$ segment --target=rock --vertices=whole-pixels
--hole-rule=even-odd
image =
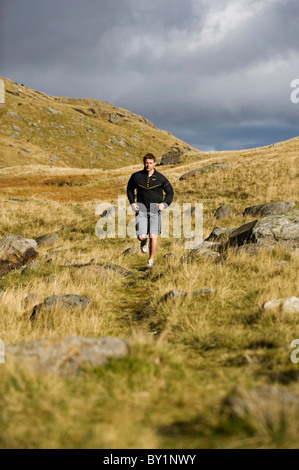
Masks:
[[[286,248],[299,248],[299,211],[296,211],[296,214],[288,215],[289,214],[279,215],[273,215],[264,217],[256,222],[253,226],[249,238],[249,243],[257,243],[261,245],[274,245],[278,244]]]
[[[79,308],[85,308],[89,306],[90,300],[86,297],[73,294],[59,294],[57,295],[53,295],[45,298],[44,302],[34,307],[30,318],[32,319],[36,317],[36,315],[42,311],[47,311],[58,308],[59,309],[69,309],[81,307]]]
[[[201,172],[206,172],[211,171],[216,169],[231,168],[232,165],[228,163],[212,163],[214,164],[207,165],[194,170],[188,172],[182,175],[179,179],[180,180],[184,180],[194,176]]]
[[[128,342],[120,338],[108,337],[96,337],[92,338],[76,337],[62,337],[58,338],[49,338],[8,345],[5,346],[6,362],[15,362],[19,364],[24,364],[33,368],[38,371],[51,372],[56,373],[62,376],[75,376],[87,366],[94,367],[104,366],[111,358],[121,358],[126,357],[129,353],[129,346]]]
[[[214,216],[216,219],[220,219],[232,216],[234,215],[234,213],[228,206],[224,205],[220,205],[220,207],[215,211]]]
[[[263,306],[265,310],[273,310],[278,309],[287,314],[299,313],[299,298],[294,296],[289,297],[281,299],[274,300],[272,299],[267,302]]]
[[[170,299],[175,299],[187,296],[187,293],[182,291],[175,290],[171,290],[163,296],[161,300],[162,300],[166,301]]]
[[[218,253],[218,249],[221,249],[221,244],[205,241],[197,248],[193,249],[185,259],[185,260],[189,260],[196,257],[200,257],[208,259],[212,259],[216,261],[220,261],[220,254]]]
[[[17,112],[13,111],[10,111],[6,113],[8,117],[15,119],[21,119]]]
[[[36,305],[37,305],[42,302],[42,298],[36,294],[32,293],[31,293],[22,301],[22,305],[25,307],[33,307]]]
[[[222,411],[226,413],[233,418],[251,420],[256,423],[259,422],[259,427],[264,425],[266,429],[273,429],[273,426],[282,426],[281,422],[290,410],[291,405],[298,407],[299,399],[299,394],[284,387],[266,386],[261,386],[251,390],[247,390],[235,387],[231,393],[224,399]],[[281,431],[281,427],[277,431]]]
[[[230,246],[238,246],[243,245],[243,244],[248,242],[252,234],[252,231],[257,222],[257,220],[256,220],[249,223],[243,225],[231,231],[228,241],[221,246],[223,246],[223,250],[227,249]]]
[[[216,292],[216,289],[212,288],[208,288],[210,289],[199,289],[195,290],[192,292],[192,296],[206,296],[217,293]]]
[[[26,238],[18,235],[11,234],[6,236],[0,240],[0,274],[3,274],[24,265],[38,256],[37,245],[36,241],[31,239]]]
[[[21,132],[21,128],[19,126],[13,125],[12,128],[14,131]]]
[[[174,151],[173,151],[163,154],[161,160],[160,165],[165,165],[180,164],[181,162],[181,152],[178,150]]]
[[[117,272],[123,276],[135,276],[135,273],[124,268],[118,265],[112,264],[111,263],[103,266],[104,269],[107,270],[112,270]]]
[[[61,111],[58,110],[51,107],[48,107],[48,111],[52,114],[54,115],[61,114],[62,114]]]
[[[31,271],[33,271],[37,270],[39,265],[38,262],[36,262],[34,261],[30,263],[22,270],[21,274],[23,275]]]
[[[37,237],[35,240],[38,246],[49,245],[54,243],[58,241],[59,237],[60,236],[56,233],[49,233],[51,234],[47,234]]]
[[[284,201],[278,201],[280,202],[275,202],[264,204],[256,205],[245,208],[244,213],[243,211],[243,216],[245,216],[249,215],[254,217],[261,216],[274,215],[278,215],[286,213],[296,205],[294,201],[282,202]]]
[[[209,236],[203,241],[212,241],[219,242],[224,240],[222,239],[227,239],[234,229],[235,228],[223,227],[215,227]]]
[[[122,255],[126,256],[129,255],[134,255],[138,253],[138,251],[136,247],[130,247],[128,248],[122,252]]]
[[[61,160],[56,156],[52,154],[51,153],[50,158],[52,162],[57,162]]]
[[[117,115],[119,114],[110,114],[108,121],[111,123],[118,125],[123,121],[121,120],[120,116]]]

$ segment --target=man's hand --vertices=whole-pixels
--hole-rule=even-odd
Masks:
[[[163,210],[165,207],[163,203],[161,203],[157,204],[157,205],[159,209],[159,210]]]
[[[139,208],[138,204],[136,203],[132,203],[132,205],[131,206],[134,212],[138,212]]]

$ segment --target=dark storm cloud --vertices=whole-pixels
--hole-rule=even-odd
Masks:
[[[147,117],[159,127],[166,129],[195,146],[208,149],[239,148],[266,144],[297,135],[299,120],[299,107],[290,102],[290,82],[298,73],[298,38],[299,2],[295,0],[97,0],[55,0],[50,2],[39,0],[1,0],[1,74],[49,94],[103,99]]]

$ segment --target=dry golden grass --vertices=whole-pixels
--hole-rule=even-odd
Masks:
[[[57,231],[60,240],[54,245],[39,247],[38,270],[22,274],[22,268],[12,272],[0,279],[0,337],[6,344],[56,336],[120,336],[130,341],[131,351],[129,358],[112,361],[104,368],[88,369],[77,379],[68,379],[15,366],[0,366],[0,448],[185,448],[277,448],[298,447],[298,408],[293,405],[283,412],[279,400],[264,404],[253,398],[252,391],[261,386],[277,386],[280,390],[298,393],[298,365],[290,362],[290,342],[298,336],[296,315],[282,315],[280,311],[264,312],[263,305],[269,299],[298,295],[299,254],[279,247],[272,251],[261,250],[257,256],[230,251],[220,264],[198,258],[182,262],[188,253],[182,240],[160,239],[155,266],[151,272],[144,271],[147,257],[142,254],[123,256],[123,251],[130,246],[140,247],[136,239],[98,239],[95,234],[97,204],[104,201],[117,204],[117,195],[124,195],[129,175],[140,168],[141,164],[112,169],[52,167],[37,161],[28,166],[16,165],[0,169],[1,237],[13,232],[31,238]],[[173,182],[176,203],[204,202],[204,238],[218,225],[236,227],[252,219],[241,215],[248,205],[292,199],[298,204],[298,160],[299,138],[262,148],[236,152],[203,153],[185,158],[183,165],[156,167]],[[92,302],[86,310],[65,312],[57,310],[50,315],[42,315],[34,321],[30,320],[33,305],[24,301],[32,293],[43,299],[52,294],[71,293],[87,296]],[[236,387],[252,407],[236,417],[223,405]],[[186,172],[214,162],[228,162],[232,167],[198,174],[190,180],[180,181],[179,177]],[[212,214],[221,203],[229,204],[235,214],[218,222]],[[125,277],[116,271],[95,268],[110,263],[118,264],[136,275]],[[164,301],[163,296],[172,289],[188,292],[186,297]],[[194,289],[213,288],[217,291],[209,296],[191,296]],[[82,108],[96,105],[81,101]],[[173,252],[176,256],[165,259],[164,254]],[[60,105],[74,106],[71,99]],[[271,409],[271,421],[267,420],[267,409]],[[49,98],[40,96],[49,106]],[[95,264],[84,267],[93,259]],[[53,99],[58,108],[61,102]]]

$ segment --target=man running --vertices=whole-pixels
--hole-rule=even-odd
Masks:
[[[146,253],[148,250],[148,234],[149,236],[149,253],[148,268],[153,266],[155,253],[157,248],[158,236],[161,232],[161,211],[166,208],[171,204],[173,197],[173,190],[172,186],[166,177],[155,170],[156,159],[153,154],[148,153],[143,157],[144,169],[134,173],[130,177],[127,187],[127,195],[132,208],[136,213],[136,231],[137,237],[140,241],[141,252]],[[137,189],[137,202],[135,202],[135,189]],[[165,193],[165,198],[163,201],[163,190]]]

